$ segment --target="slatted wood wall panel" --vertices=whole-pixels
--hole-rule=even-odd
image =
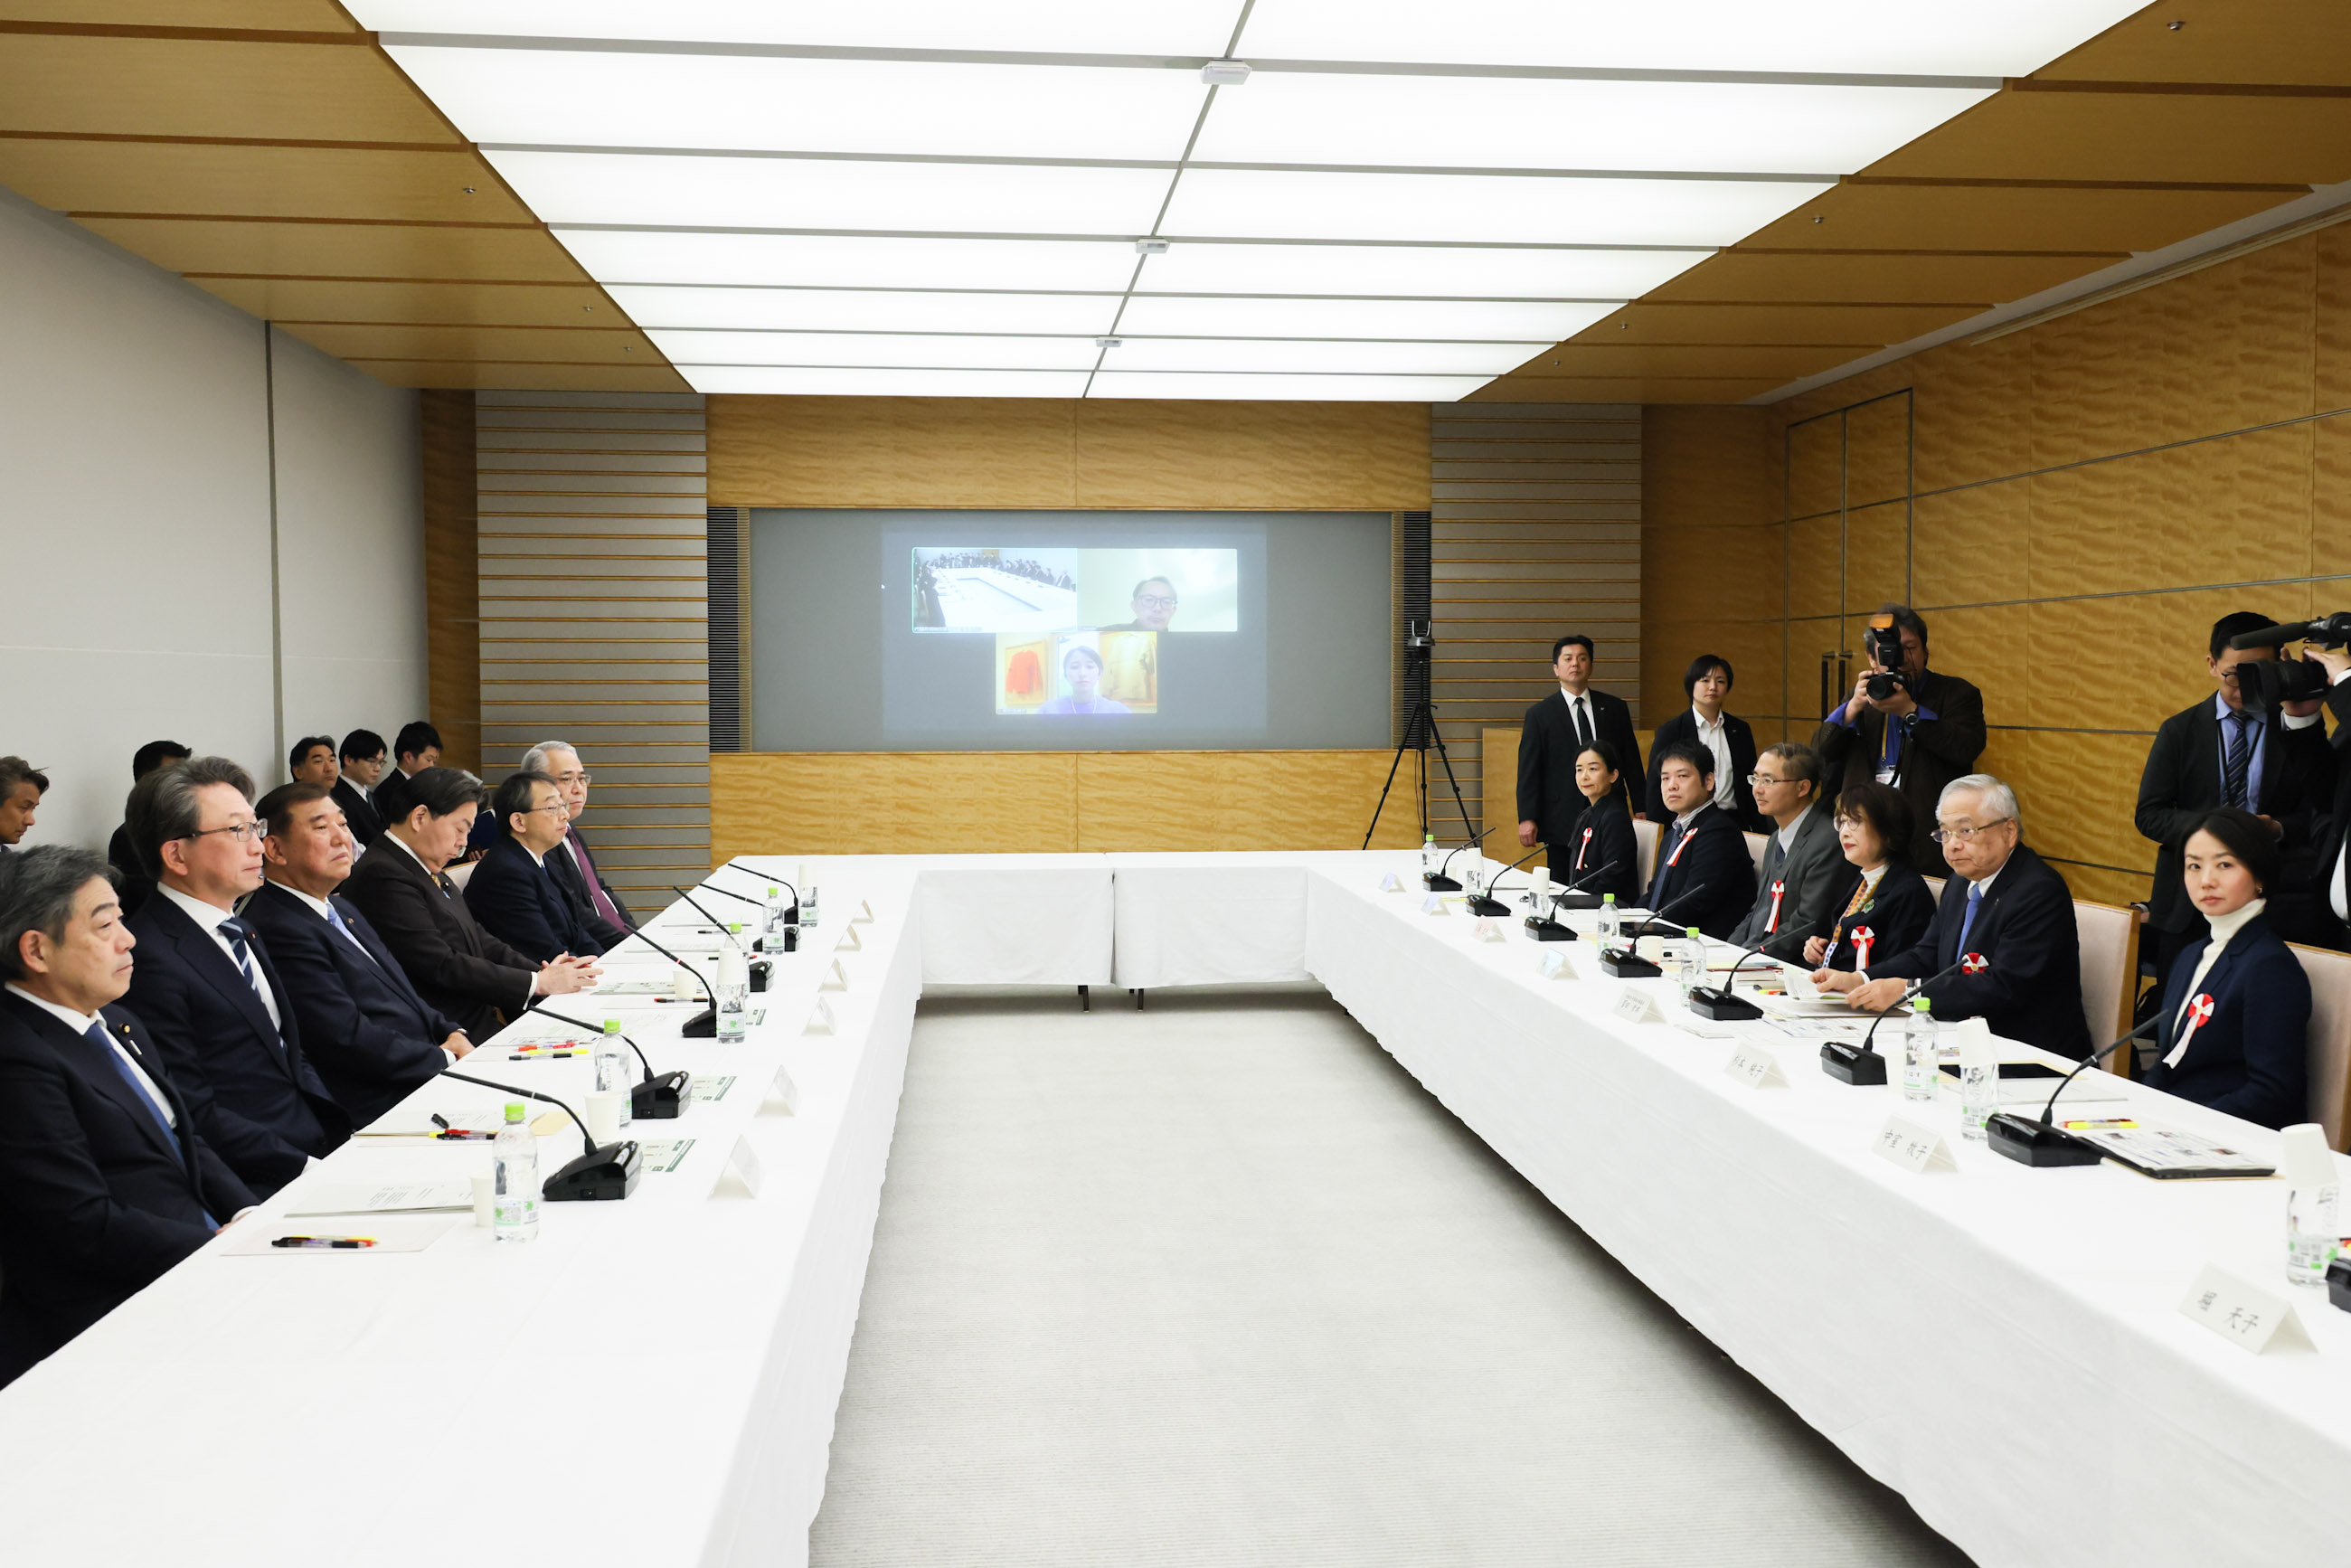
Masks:
[[[475,415],[484,775],[495,783],[534,742],[559,737],[579,746],[595,779],[583,829],[610,882],[641,913],[667,901],[669,884],[708,870],[710,840],[705,413],[698,394],[481,392]]]
[[[1431,687],[1437,717],[1469,811],[1479,816],[1483,787],[1479,732],[1484,726],[1518,724],[1526,707],[1550,691],[1549,650],[1552,639],[1569,632],[1587,632],[1598,645],[1595,685],[1622,696],[1633,708],[1635,729],[1646,729],[1640,706],[1641,409],[1632,404],[1456,403],[1431,408],[1433,611],[1436,650]],[[1441,770],[1432,777],[1432,819],[1445,796]]]

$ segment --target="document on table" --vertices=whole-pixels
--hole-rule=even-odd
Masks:
[[[639,1140],[639,1148],[643,1169],[649,1174],[675,1171],[695,1142],[693,1138]]]
[[[2109,1157],[2158,1180],[2201,1177],[2259,1177],[2273,1175],[2275,1164],[2199,1135],[2177,1129],[2145,1126],[2131,1119],[2093,1120],[2063,1120],[2064,1130],[2095,1145]]]
[[[323,1185],[305,1192],[298,1206],[286,1210],[288,1217],[308,1216],[470,1211],[472,1205],[472,1191],[470,1181]]]
[[[706,1076],[697,1075],[692,1081],[688,1101],[689,1104],[715,1103],[723,1099],[736,1081],[733,1075]]]

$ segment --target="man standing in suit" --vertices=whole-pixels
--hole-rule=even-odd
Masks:
[[[1684,683],[1692,707],[1666,720],[1652,737],[1652,759],[1647,795],[1652,801],[1657,799],[1655,758],[1669,746],[1690,740],[1706,747],[1715,758],[1716,804],[1732,816],[1744,831],[1761,832],[1770,827],[1750,790],[1749,777],[1756,766],[1758,750],[1751,728],[1745,720],[1722,711],[1734,679],[1730,664],[1722,657],[1706,653],[1690,663]]]
[[[1643,903],[1654,914],[1670,909],[1665,923],[1677,928],[1697,926],[1708,936],[1723,939],[1740,924],[1754,895],[1755,871],[1741,831],[1729,814],[1715,804],[1712,755],[1696,742],[1682,742],[1659,753],[1660,809],[1675,813],[1658,843],[1656,869]]]
[[[2078,1059],[2092,1049],[2081,991],[2078,930],[2071,894],[2061,875],[2022,842],[2018,802],[2009,787],[1992,776],[1978,774],[1956,779],[1943,789],[1935,836],[1953,870],[1932,923],[1919,944],[1859,971],[1824,971],[1817,979],[1826,990],[1846,992],[1854,1008],[1879,1013],[1900,1003],[1908,982],[1938,976],[1957,963],[1967,967],[1924,988],[1933,1017],[1945,1021],[1981,1017],[1998,1035]]]
[[[548,859],[548,866],[580,916],[582,924],[604,951],[610,951],[636,928],[636,923],[600,872],[578,826],[587,803],[590,777],[577,749],[563,741],[545,741],[530,748],[522,758],[520,771],[544,773],[555,781],[564,800],[570,826],[560,845]]]
[[[129,927],[143,949],[127,994],[128,1004],[152,1031],[201,1132],[246,1186],[266,1197],[348,1137],[351,1124],[310,1064],[295,1011],[266,944],[235,913],[236,903],[262,882],[261,825],[250,807],[251,779],[238,764],[223,758],[200,758],[157,770],[134,787],[126,807],[134,844],[157,878],[157,891]]]
[[[1726,940],[1742,948],[1760,946],[1768,956],[1802,963],[1806,940],[1826,933],[1850,894],[1859,871],[1844,857],[1831,811],[1819,801],[1820,761],[1810,747],[1779,744],[1761,754],[1752,778],[1753,798],[1771,822],[1753,906]]]
[[[339,748],[339,777],[332,785],[333,800],[344,813],[346,823],[362,852],[381,835],[383,823],[369,792],[380,780],[386,765],[386,742],[376,733],[360,727],[346,734]]]
[[[592,987],[599,976],[591,956],[561,957],[540,965],[483,930],[444,868],[461,853],[483,798],[480,782],[461,769],[429,768],[408,781],[410,807],[402,818],[390,821],[379,847],[361,858],[343,890],[345,898],[364,915],[426,1004],[472,1038],[486,1038],[498,1027],[499,1013],[519,1014],[536,996],[562,994]]]
[[[208,1145],[135,1015],[116,1004],[131,977],[134,938],[123,925],[105,862],[89,850],[44,845],[0,866],[0,1385],[9,1382],[186,1258],[256,1198]]]
[[[465,903],[486,932],[538,963],[574,955],[596,955],[603,950],[580,922],[577,913],[548,868],[549,857],[556,852],[568,829],[568,817],[556,783],[543,773],[517,772],[503,782],[492,799],[491,812],[503,831],[487,850],[465,887]]]
[[[1947,864],[1930,827],[1944,786],[1973,767],[1988,740],[1981,692],[1965,679],[1929,670],[1927,622],[1907,606],[1888,603],[1871,621],[1871,660],[1848,699],[1829,715],[1812,740],[1836,790],[1871,778],[1896,788],[1911,806],[1917,828],[1910,849],[1911,862],[1924,875],[1943,875]],[[1876,645],[1881,637],[1899,637],[1899,663],[1882,660]],[[1883,698],[1869,695],[1871,679],[1898,673],[1901,677]]]
[[[115,870],[123,919],[137,915],[153,890],[154,883],[145,871],[126,821],[115,830],[110,840],[107,858]],[[175,741],[162,740],[143,744],[133,755],[134,785],[158,768],[188,759],[193,754],[190,748]]]
[[[2215,695],[2165,720],[2153,742],[2142,776],[2135,816],[2137,831],[2159,844],[2148,916],[2158,975],[2169,976],[2179,953],[2205,936],[2209,925],[2184,890],[2182,858],[2184,841],[2210,810],[2226,805],[2253,812],[2279,837],[2282,853],[2304,851],[2315,820],[2331,800],[2335,762],[2314,700],[2283,714],[2273,709],[2258,718],[2243,710],[2239,686],[2239,665],[2275,659],[2275,649],[2240,651],[2228,647],[2232,637],[2276,626],[2268,616],[2241,611],[2220,618],[2210,632],[2207,666],[2217,688]],[[2307,925],[2309,898],[2304,894],[2300,912],[2291,907],[2289,889],[2272,890],[2271,924],[2291,937]]]
[[[424,1003],[365,917],[336,894],[352,869],[350,843],[340,808],[317,783],[293,783],[275,789],[256,807],[268,831],[263,842],[267,881],[246,905],[245,917],[270,946],[319,1076],[356,1126],[366,1126],[474,1048],[467,1035]]]
[[[1617,696],[1590,689],[1595,647],[1590,637],[1578,633],[1560,637],[1552,646],[1552,671],[1560,688],[1526,711],[1520,740],[1517,792],[1520,845],[1569,844],[1588,801],[1575,782],[1575,758],[1583,745],[1595,738],[1607,741],[1615,751],[1632,813],[1638,817],[1646,809],[1642,758],[1627,706]]]

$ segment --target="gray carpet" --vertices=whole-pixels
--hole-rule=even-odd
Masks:
[[[820,1568],[946,1564],[1956,1564],[1966,1561],[1634,1281],[1425,1093],[1336,1006],[1319,995],[1155,994],[1139,1015],[1114,991],[1089,1016],[1068,995],[925,1001],[922,1009],[811,1561]]]

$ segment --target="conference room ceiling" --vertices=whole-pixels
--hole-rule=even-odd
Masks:
[[[328,0],[0,0],[0,182],[394,384],[896,394],[1652,402],[1740,402],[2351,178],[2351,0],[2200,0],[2141,11],[2100,0],[1573,7],[1549,1],[1050,0],[987,7],[920,0],[823,9],[746,0],[353,0],[349,14]],[[1237,86],[1202,79],[1223,58],[1252,68]]]

